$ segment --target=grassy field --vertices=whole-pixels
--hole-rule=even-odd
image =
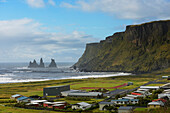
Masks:
[[[129,82],[133,82],[134,85],[121,87],[120,89],[131,89],[139,86],[150,81],[151,81],[159,79],[158,81],[170,82],[169,81],[165,79],[161,79],[162,76],[169,75],[170,75],[170,67],[168,70],[153,72],[154,73],[136,75],[124,76],[118,77],[100,78],[80,79],[76,79],[70,80],[72,79],[64,80],[54,80],[48,81],[34,82],[20,83],[4,84],[0,84],[0,113],[24,113],[22,112],[29,113],[54,113],[52,112],[47,111],[31,110],[18,108],[6,107],[2,106],[10,103],[5,103],[2,101],[8,101],[11,95],[16,94],[20,94],[25,96],[29,96],[36,95],[42,96],[44,87],[54,86],[63,85],[70,85],[71,87],[71,89],[79,89],[82,87],[112,87],[116,86]],[[74,104],[80,101],[65,100],[71,104]],[[90,99],[92,100],[88,101],[87,102],[91,103],[100,101],[102,100]],[[155,85],[163,85],[161,84],[151,84],[152,86]],[[58,101],[63,101],[62,99],[60,100],[55,100]],[[86,89],[88,91],[93,89]],[[113,89],[108,89],[111,90],[115,90]],[[97,108],[96,111],[98,111]]]

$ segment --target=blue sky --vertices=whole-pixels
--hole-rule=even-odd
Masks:
[[[53,58],[58,62],[76,62],[83,53],[86,45],[86,43],[97,42],[104,40],[106,36],[112,35],[113,33],[125,30],[125,25],[135,24],[139,24],[145,22],[156,20],[161,20],[170,19],[170,0],[0,0],[0,62],[27,62],[34,59],[38,60],[42,57],[46,61],[50,61],[51,58]]]

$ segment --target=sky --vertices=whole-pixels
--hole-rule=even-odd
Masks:
[[[0,0],[0,62],[28,62],[34,59],[38,60],[41,58],[43,58],[45,62],[50,62],[50,59],[53,58],[58,62],[76,62],[80,58],[84,51],[87,43],[100,42],[98,41],[103,40],[108,36],[112,35],[116,32],[124,31],[127,25],[140,24],[146,22],[160,20],[165,20],[170,19],[170,0]]]

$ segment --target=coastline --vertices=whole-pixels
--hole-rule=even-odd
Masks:
[[[92,75],[94,74],[90,75],[87,75],[83,76],[85,75],[79,76],[75,76],[62,78],[50,79],[32,79],[18,80],[12,80],[8,82],[0,82],[0,84],[5,84],[18,83],[35,82],[47,81],[56,80],[63,80],[78,79],[82,79],[97,78],[101,78],[114,77],[125,76],[134,75],[131,73],[117,72],[113,72],[115,73],[107,74],[100,74],[94,75],[96,74]],[[92,72],[87,72],[90,73]],[[105,72],[100,72],[103,73]],[[94,71],[93,73],[95,73]]]

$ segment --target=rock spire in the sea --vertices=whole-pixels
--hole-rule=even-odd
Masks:
[[[50,62],[49,67],[57,67],[57,66],[54,59],[51,59],[51,64]]]
[[[39,67],[43,67],[41,68],[45,67],[44,63],[42,58],[40,59],[40,63]]]
[[[35,59],[32,63],[31,60],[28,67],[34,67],[32,68],[38,67],[38,63],[37,65],[36,61]]]

